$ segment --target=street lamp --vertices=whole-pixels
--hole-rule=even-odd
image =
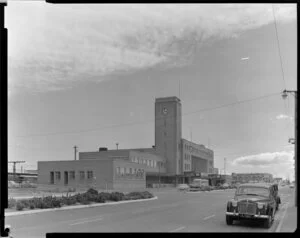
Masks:
[[[285,99],[289,96],[287,95],[290,94],[294,95],[295,99],[295,119],[294,117],[295,123],[295,137],[294,139],[292,138],[289,139],[289,143],[296,144],[297,142],[297,91],[293,90],[284,90],[282,93],[282,98]],[[294,161],[295,159],[295,207],[297,207],[297,188],[298,184],[297,179],[297,146],[295,146]]]

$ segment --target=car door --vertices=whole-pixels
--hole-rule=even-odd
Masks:
[[[273,212],[273,216],[275,215],[276,209],[276,201],[275,192],[273,187],[274,186],[270,187],[270,205],[272,208]]]

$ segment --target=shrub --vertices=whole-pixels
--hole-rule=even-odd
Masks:
[[[17,202],[16,199],[10,198],[8,200],[8,208],[12,208],[15,207]]]
[[[87,192],[85,193],[89,194],[98,195],[98,191],[92,188],[89,188]]]
[[[146,191],[142,192],[131,192],[128,194],[127,195],[131,200],[142,199],[152,198],[153,196],[150,192]]]
[[[16,210],[21,211],[25,208],[24,204],[20,201],[19,200],[16,204]]]
[[[102,192],[97,195],[100,197],[105,201],[109,201],[111,198],[111,194],[106,192]]]
[[[122,201],[125,195],[123,193],[117,192],[112,192],[111,195],[110,200],[115,201]]]
[[[29,208],[31,209],[35,209],[35,204],[34,203],[30,203]]]

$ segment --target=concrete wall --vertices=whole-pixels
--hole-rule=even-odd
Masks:
[[[192,156],[192,170],[197,172],[201,172],[208,173],[208,160],[203,159],[198,157]]]
[[[102,160],[98,161],[90,160],[81,161],[77,160],[78,161],[38,161],[38,189],[43,190],[67,191],[70,189],[76,188],[76,190],[86,189],[90,187],[95,187],[98,189],[106,189],[104,188],[113,189],[113,161],[109,160]],[[75,171],[75,178],[73,181],[70,177],[70,173],[68,173],[68,183],[66,186],[64,183],[64,171]],[[93,171],[93,175],[96,179],[87,179],[87,171]],[[50,173],[52,170],[54,173],[54,184],[50,184]],[[85,171],[85,179],[81,180],[79,175],[79,171]],[[61,176],[60,180],[56,180],[55,172],[61,172]]]

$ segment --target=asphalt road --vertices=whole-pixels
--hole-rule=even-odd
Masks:
[[[84,208],[71,210],[57,211],[25,215],[6,217],[6,224],[11,224],[13,237],[45,237],[46,232],[274,232],[283,216],[285,208],[285,204],[292,201],[294,190],[286,187],[280,189],[280,193],[282,198],[282,205],[276,215],[273,225],[270,229],[263,228],[262,225],[252,221],[236,222],[231,226],[227,226],[225,220],[226,201],[233,196],[234,191],[217,191],[197,193],[185,193],[173,190],[162,192],[154,192],[158,199],[156,200],[89,208]]]

